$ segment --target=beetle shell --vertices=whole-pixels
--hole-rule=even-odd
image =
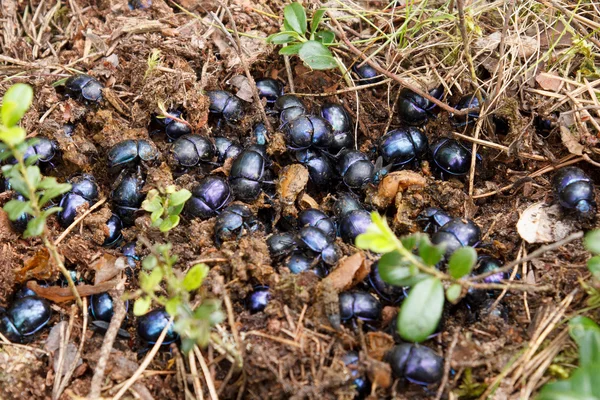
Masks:
[[[203,136],[193,134],[191,135],[185,135],[176,140],[173,144],[170,151],[170,158],[173,164],[180,167],[187,168],[195,167],[201,163],[211,162],[215,154],[215,148],[212,142]]]
[[[214,175],[210,175],[201,180],[192,190],[192,196],[188,201],[185,206],[186,213],[194,217],[205,219],[213,217],[223,208],[228,204],[231,199],[231,192],[228,183],[224,179]]]
[[[71,191],[63,196],[59,204],[62,209],[57,215],[58,221],[62,227],[66,228],[74,222],[77,213],[77,209],[85,204],[92,205],[97,201],[98,195],[98,187],[93,177],[90,175],[84,174],[86,175],[77,176],[70,180],[72,187]]]
[[[294,252],[287,261],[286,265],[293,274],[299,274],[303,272],[307,271],[311,269],[313,260],[301,252]]]
[[[20,234],[24,233],[27,228],[28,223],[31,217],[28,213],[23,213],[15,220],[9,220],[11,228]],[[21,201],[27,201],[24,196],[18,194],[13,195],[13,199]]]
[[[421,130],[413,127],[391,130],[382,137],[379,147],[379,152],[386,164],[392,164],[395,166],[402,166],[414,161],[420,160],[425,155],[428,148],[428,140]]]
[[[37,156],[37,160],[34,164],[43,163],[49,163],[55,156],[59,151],[58,147],[58,143],[45,137],[36,137],[31,140],[29,147],[26,150],[23,156],[25,161],[26,160],[33,156]],[[16,160],[13,162],[16,163]]]
[[[440,228],[432,237],[431,241],[435,244],[440,244],[444,243],[446,246],[446,255],[448,256],[461,247],[477,245],[481,238],[481,230],[474,222],[469,220],[465,221],[460,218],[455,218]]]
[[[404,343],[396,346],[386,354],[386,361],[390,364],[393,373],[396,378],[405,378],[410,381],[417,384],[426,385],[440,381],[443,375],[444,365],[444,359],[429,348],[421,345]]]
[[[316,186],[321,187],[329,185],[334,178],[335,174],[330,161],[326,156],[316,151],[309,149],[296,151],[296,159],[308,169],[310,179]]]
[[[191,130],[190,126],[186,124],[169,117],[162,118],[154,117],[153,120],[156,125],[160,126],[166,135],[169,141],[173,141],[185,135],[191,134]],[[174,117],[179,119],[183,119],[183,112],[176,109],[171,109],[173,110],[168,110],[168,114]]]
[[[371,392],[371,383],[368,378],[361,376],[356,369],[350,369],[351,375],[355,378],[352,382],[355,387],[357,394],[355,397],[355,400],[360,400],[366,398]],[[347,366],[357,366],[359,362],[359,354],[354,351],[350,351],[341,357],[342,362]]]
[[[346,243],[353,244],[356,238],[359,234],[365,233],[368,227],[371,223],[371,216],[369,212],[365,210],[354,210],[342,216],[339,223],[339,234]]]
[[[396,304],[403,300],[405,296],[405,289],[401,287],[392,285],[385,282],[380,275],[379,270],[379,262],[376,262],[372,267],[370,272],[368,276],[368,281],[371,287],[373,288],[380,298],[391,304]]]
[[[139,208],[145,196],[141,190],[145,182],[138,173],[127,173],[120,176],[116,183],[116,186],[111,194],[112,201],[115,207],[114,208],[115,213],[121,218],[123,224],[127,226],[133,225],[134,221],[135,213]]]
[[[12,340],[20,341],[22,337],[31,335],[43,328],[49,322],[51,315],[51,309],[49,303],[45,300],[36,296],[26,296],[15,300],[7,311],[5,316],[0,323],[0,331],[8,333]]]
[[[593,182],[585,172],[577,167],[569,166],[560,169],[555,175],[553,179],[553,187],[560,204],[564,207],[570,209],[574,209],[583,214],[587,214],[593,212],[596,206],[595,199],[594,186]]]
[[[370,84],[378,82],[382,80],[382,79],[378,72],[374,68],[369,65],[365,63],[361,66],[355,63],[352,67],[352,71],[359,77],[359,82],[357,82],[359,85]]]
[[[425,124],[432,114],[432,111],[435,107],[435,103],[433,103],[409,89],[406,88],[401,90],[397,106],[398,112],[403,122],[411,125],[418,126]],[[443,94],[443,86],[438,87],[433,89],[428,93],[435,98],[440,99]]]
[[[260,98],[265,98],[268,105],[273,105],[279,97],[283,95],[284,91],[283,84],[279,81],[275,79],[269,78],[262,78],[255,80],[256,85]]]
[[[431,147],[431,154],[436,167],[439,168],[442,173],[446,173],[457,176],[465,175],[469,172],[471,163],[471,152],[456,140],[446,138],[442,138],[435,142]]]
[[[230,240],[235,235],[241,234],[244,224],[251,229],[253,229],[254,219],[252,212],[248,206],[241,204],[231,204],[218,215],[215,224],[215,241],[218,247],[223,240]]]
[[[338,218],[342,217],[343,215],[352,211],[359,210],[363,210],[363,207],[361,203],[354,195],[350,193],[343,193],[339,193],[333,207],[334,213]]]
[[[264,310],[268,304],[272,296],[269,290],[268,286],[256,286],[253,291],[248,297],[246,301],[247,308],[252,314],[260,312]]]
[[[352,128],[352,120],[346,109],[342,105],[334,103],[329,102],[322,105],[321,110],[321,117],[328,121],[330,124],[334,133],[345,132],[349,132]]]
[[[232,164],[229,179],[230,185],[233,193],[237,199],[248,202],[255,201],[261,191],[261,187],[262,183],[265,179],[266,169],[268,162],[264,148],[257,146],[250,146],[237,157]]]
[[[282,124],[286,124],[291,121],[305,114],[306,113],[306,109],[304,105],[300,99],[296,96],[289,94],[279,97],[275,103],[275,110],[280,113],[280,120]]]
[[[354,150],[350,150],[343,154],[338,164],[338,171],[341,176],[344,183],[347,186],[352,189],[361,189],[370,182],[374,174],[375,168],[373,164],[364,153]]]
[[[333,133],[331,129],[331,125],[324,119],[320,117],[309,115],[303,115],[289,122],[286,126],[286,141],[289,147],[294,150],[303,150],[311,147],[323,149],[327,149],[331,144],[333,140]]]
[[[103,247],[107,247],[109,248],[117,246],[121,242],[123,238],[122,232],[123,224],[120,218],[114,213],[109,219],[106,224],[108,232],[108,234],[105,239],[102,245]]]
[[[163,329],[169,325],[166,335],[162,344],[165,345],[175,342],[180,336],[173,330],[173,323],[169,324],[170,315],[163,309],[155,309],[140,317],[138,317],[137,332],[140,338],[149,344],[154,344],[158,339]]]
[[[464,96],[460,99],[454,109],[461,110],[471,108],[476,108],[481,106],[477,97],[473,92]],[[451,114],[450,116],[454,121],[457,126],[463,126],[470,123],[474,122],[479,116],[479,111],[471,111],[465,115],[459,116]],[[482,95],[482,97],[485,102],[485,97],[484,99]]]
[[[220,116],[229,123],[234,123],[240,120],[243,114],[243,105],[241,100],[229,92],[221,90],[214,90],[206,92],[210,100],[209,111],[212,113]]]
[[[307,226],[311,226],[316,228],[320,230],[329,238],[333,239],[336,235],[336,228],[335,224],[332,219],[320,210],[313,208],[301,211],[298,216],[298,225],[301,227]]]
[[[103,85],[97,80],[88,75],[82,74],[74,75],[68,78],[65,82],[65,91],[67,96],[81,100],[85,102],[100,102],[102,99],[102,93]]]
[[[417,220],[420,221],[425,222],[424,232],[431,232],[435,233],[444,225],[450,221],[452,217],[442,210],[438,208],[432,207],[428,207],[418,216]]]
[[[224,137],[215,137],[215,145],[217,153],[218,161],[219,163],[223,163],[227,159],[231,158],[235,158],[243,151],[242,147],[230,140]]]
[[[295,248],[296,244],[296,235],[292,233],[277,233],[270,236],[267,240],[267,244],[269,251],[270,255],[275,258],[280,257],[289,253]]]
[[[108,293],[104,292],[99,294],[92,295],[90,298],[90,310],[91,314],[94,319],[106,322],[110,322],[114,314],[113,301],[111,297]],[[125,304],[125,308],[128,309],[128,303],[126,300]]]
[[[378,300],[369,293],[356,291],[358,292],[344,292],[339,294],[340,316],[341,320],[345,321],[355,318],[367,321],[376,321],[381,317],[382,307]]]
[[[158,151],[149,141],[141,139],[139,140],[126,140],[118,143],[111,148],[108,153],[108,165],[109,169],[130,164],[134,164],[140,161],[150,162],[158,158]]]
[[[332,266],[337,260],[337,256],[334,245],[331,243],[332,238],[330,238],[321,230],[312,226],[307,226],[298,231],[297,243],[302,247],[315,253],[320,254],[324,262]]]

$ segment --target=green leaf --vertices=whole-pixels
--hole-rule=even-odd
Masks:
[[[17,173],[11,173],[12,177],[10,178],[9,179],[9,183],[12,189],[26,198],[29,199],[29,191],[27,186],[25,182],[22,177],[21,177],[17,171],[13,170]]]
[[[160,226],[163,220],[161,218],[164,212],[164,210],[161,206],[161,208],[151,214],[151,221],[153,222],[153,226]]]
[[[43,194],[39,202],[42,207],[48,203],[51,200],[61,195],[70,191],[73,185],[67,183],[59,184],[56,182],[55,178],[43,178],[40,185],[41,187],[43,183],[49,181],[54,180],[54,185],[44,190]]]
[[[193,350],[193,349],[196,344],[196,340],[188,338],[182,337],[181,342],[181,349],[182,353],[186,355],[190,353],[189,352]]]
[[[284,11],[284,20],[287,25],[294,31],[302,35],[306,33],[307,24],[307,20],[305,11],[303,6],[296,2],[286,5]]]
[[[50,207],[52,208],[48,208],[43,211],[42,211],[41,215],[45,218],[49,217],[49,216],[62,210],[62,207]]]
[[[421,234],[413,234],[400,238],[400,239],[403,245],[407,250],[411,250],[415,248],[417,244],[421,239]]]
[[[152,213],[160,211],[161,216],[162,215],[163,209],[161,199],[159,196],[150,197],[150,192],[142,204],[141,208],[148,212]]]
[[[192,196],[191,192],[185,189],[182,189],[169,195],[169,206],[171,206],[176,207],[174,206],[184,205],[189,199]]]
[[[446,291],[446,297],[449,302],[453,304],[457,304],[460,299],[460,298],[462,291],[462,286],[459,284],[451,284]]]
[[[163,272],[161,268],[155,268],[149,273],[140,273],[139,276],[140,286],[143,291],[147,293],[151,293],[155,292],[163,277]]]
[[[444,302],[444,289],[441,281],[437,278],[430,277],[418,283],[410,290],[409,294],[402,305],[398,319],[398,332],[403,339],[413,342],[422,342],[435,331],[441,318]]]
[[[588,269],[593,275],[596,280],[600,280],[600,256],[595,256],[591,258],[590,258],[587,263]]]
[[[4,205],[4,209],[7,213],[10,220],[14,221],[20,217],[24,213],[32,214],[32,210],[29,201],[22,201],[14,199],[9,201]]]
[[[153,270],[158,264],[158,260],[156,256],[152,254],[151,254],[144,258],[142,262],[142,267],[147,270]]]
[[[296,41],[299,37],[297,33],[293,31],[285,31],[283,32],[279,32],[269,36],[266,40],[267,40],[267,43],[278,44],[283,44],[290,43]]]
[[[304,43],[300,49],[298,55],[310,68],[317,70],[324,70],[336,68],[338,65],[329,49],[320,42],[311,40]]]
[[[9,88],[6,92],[2,100],[2,105],[0,109],[0,117],[4,125],[8,127],[14,127],[24,115],[31,105],[33,97],[33,89],[28,84],[17,83]]]
[[[597,378],[600,376],[600,364],[594,364],[583,368],[579,368],[573,373],[569,379],[547,384],[543,387],[536,399],[537,400],[596,400],[600,399],[600,379]]]
[[[201,286],[209,271],[209,267],[205,264],[201,263],[193,266],[187,273],[183,281],[183,286],[185,290],[189,292],[193,291],[197,289]]]
[[[477,260],[477,254],[475,250],[471,247],[463,247],[456,250],[451,256],[448,265],[448,270],[450,274],[453,278],[458,279],[469,274],[472,270]]]
[[[45,226],[46,221],[44,217],[38,217],[31,219],[28,223],[27,228],[23,234],[24,239],[25,238],[39,236],[43,233]]]
[[[316,31],[321,21],[323,16],[327,10],[326,8],[322,8],[315,11],[311,20],[311,37]]]
[[[379,253],[387,253],[393,251],[396,247],[396,237],[387,224],[387,223],[376,211],[371,214],[372,223],[367,228],[366,232],[357,236],[355,242],[356,246],[362,249],[370,250]]]
[[[180,305],[181,303],[182,305],[182,301],[180,297],[173,297],[168,300],[167,301],[165,305],[165,309],[169,315],[174,316],[177,314],[177,310]]]
[[[596,230],[594,230],[587,233],[586,234],[584,238],[584,244],[587,250],[595,254],[600,255],[600,229]]]
[[[327,30],[322,31],[316,32],[315,36],[315,40],[317,40],[324,44],[330,44],[334,42],[335,38],[335,34],[331,31]]]
[[[160,232],[166,232],[174,228],[178,225],[180,221],[180,217],[177,215],[168,215],[162,222],[159,227]]]
[[[579,349],[579,363],[582,368],[590,364],[600,364],[600,328],[592,319],[585,317],[579,316],[572,318],[569,322],[569,333],[578,345]]]
[[[279,54],[282,55],[295,55],[299,53],[299,51],[303,44],[301,43],[297,43],[299,44],[293,44],[283,47],[279,50]]]
[[[430,275],[419,273],[418,269],[412,268],[404,258],[398,252],[394,251],[382,255],[378,262],[378,271],[382,279],[387,283],[395,286],[404,287],[408,287],[413,286],[422,280],[428,278]]]
[[[419,244],[419,256],[422,258],[423,262],[429,266],[434,266],[441,261],[444,255],[445,251],[444,246],[439,246],[433,245],[427,236],[422,236],[421,240]]]
[[[147,296],[137,298],[134,304],[133,311],[134,315],[136,316],[140,316],[144,315],[149,311],[151,304],[151,298]]]
[[[26,168],[26,170],[27,178],[29,182],[33,187],[37,188],[40,182],[41,178],[41,173],[39,167],[33,165]]]
[[[18,126],[13,126],[8,128],[2,127],[0,130],[0,141],[7,143],[9,145],[14,146],[24,141],[26,137],[26,132],[22,127]]]

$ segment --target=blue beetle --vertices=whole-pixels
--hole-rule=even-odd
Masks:
[[[231,200],[231,193],[229,185],[225,179],[214,175],[209,175],[200,181],[192,190],[192,197],[186,203],[185,208],[186,214],[203,219],[207,219],[217,215]]]
[[[119,170],[126,166],[131,166],[135,165],[139,162],[151,162],[157,159],[159,154],[157,149],[148,141],[143,139],[135,140],[130,139],[118,143],[111,148],[108,153],[108,168],[112,170]]]
[[[229,176],[229,180],[232,191],[236,198],[248,202],[256,200],[261,191],[262,186],[267,180],[267,169],[269,162],[264,146],[252,145],[243,151],[233,162]]]
[[[412,127],[393,130],[387,133],[380,139],[379,152],[386,164],[390,164],[394,167],[401,167],[410,164],[415,164],[424,157],[428,148],[428,142],[427,138],[421,130]]]
[[[553,179],[553,187],[557,198],[562,207],[569,209],[574,209],[584,215],[593,213],[596,206],[594,188],[594,184],[591,178],[582,170],[573,166],[561,168],[555,175]]]
[[[444,366],[444,359],[429,348],[418,344],[404,343],[394,347],[391,351],[386,354],[385,359],[390,364],[393,373],[396,378],[400,379],[404,378],[414,383],[422,385],[426,385],[439,382],[443,376]]]
[[[40,330],[49,322],[52,313],[50,306],[46,300],[35,296],[25,296],[17,298],[7,310],[0,310],[0,332],[8,339],[14,342],[21,342],[28,336],[32,335]]]
[[[140,338],[149,344],[154,344],[158,339],[163,329],[168,326],[167,332],[162,345],[166,345],[174,342],[179,339],[179,335],[173,330],[173,323],[169,324],[170,315],[162,308],[160,309],[156,309],[138,318],[137,325],[137,332]]]

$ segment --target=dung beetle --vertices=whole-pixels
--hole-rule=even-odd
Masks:
[[[461,110],[482,107],[475,93],[471,93],[464,96],[459,100],[454,109]],[[452,114],[449,116],[454,120],[454,124],[459,127],[464,126],[473,122],[479,117],[479,111],[471,111],[464,115],[459,116]],[[485,99],[482,94],[482,98],[485,102]]]
[[[361,376],[357,370],[355,369],[358,365],[359,361],[359,355],[356,351],[351,351],[344,355],[341,359],[345,366],[350,367],[351,376],[354,378],[352,382],[355,387],[357,393],[355,397],[356,400],[360,400],[366,398],[371,392],[371,383],[368,378]]]
[[[219,248],[223,240],[231,240],[235,235],[238,239],[242,235],[244,227],[249,231],[254,231],[257,227],[254,216],[250,208],[242,204],[231,204],[222,211],[217,217],[215,225],[215,242]]]
[[[319,255],[324,262],[329,265],[334,265],[337,261],[338,257],[337,257],[335,245],[333,243],[333,238],[329,237],[320,229],[312,226],[306,226],[299,230],[297,237],[297,242],[299,247]]]
[[[304,150],[309,148],[326,149],[330,146],[333,140],[333,134],[330,123],[321,117],[310,115],[302,115],[290,121],[285,127],[286,141],[289,148],[293,150]]]
[[[331,163],[327,157],[320,152],[310,149],[296,151],[296,159],[308,169],[310,179],[316,186],[321,187],[329,185],[334,178],[335,174]]]
[[[367,155],[359,151],[354,150],[350,150],[343,153],[337,165],[339,173],[345,185],[351,189],[362,189],[369,183],[370,183],[374,175],[375,167],[372,162],[368,159]]]
[[[469,150],[459,142],[455,140],[447,138],[441,138],[430,146],[431,155],[435,165],[442,175],[447,174],[458,176],[466,175],[469,172],[471,164],[471,151]]]
[[[534,118],[533,124],[537,133],[544,138],[548,138],[557,125],[555,121],[556,116],[544,117],[540,115],[536,115]]]
[[[162,117],[154,116],[152,120],[153,124],[158,128],[165,133],[169,141],[174,141],[181,137],[192,133],[190,126],[176,119],[183,120],[183,113],[181,110],[173,109],[168,111],[168,115],[175,118],[166,117]]]
[[[24,212],[18,216],[16,220],[10,220],[10,224],[13,230],[19,233],[19,234],[23,234],[27,228],[28,223],[31,218],[32,217],[28,214]],[[12,199],[24,202],[29,201],[25,197],[19,194],[15,194]]]
[[[432,236],[431,240],[433,244],[445,244],[446,248],[446,255],[449,256],[459,248],[467,246],[474,246],[481,240],[481,230],[473,221],[469,220],[464,221],[462,218],[454,218],[443,226]]]
[[[220,90],[213,90],[207,92],[210,101],[209,112],[223,118],[228,123],[235,123],[239,121],[243,114],[243,105],[241,100],[234,95],[226,91]]]
[[[44,327],[49,321],[51,317],[51,309],[49,304],[46,300],[36,296],[27,296],[16,299],[11,306],[0,315],[0,332],[9,340],[15,342],[20,342],[27,336],[32,335]]]
[[[185,207],[186,214],[196,218],[207,219],[217,215],[221,209],[227,205],[231,199],[231,193],[229,185],[225,179],[213,175],[209,175],[201,180],[198,184],[193,187],[192,192],[192,197],[186,202]]]
[[[99,103],[102,99],[102,95],[103,85],[97,80],[88,75],[82,74],[74,75],[68,78],[65,82],[65,92],[68,97],[74,98],[86,103]]]
[[[502,263],[497,259],[486,255],[478,256],[478,263],[471,275],[475,276],[495,271],[502,267]],[[466,298],[469,305],[480,306],[489,298],[497,296],[498,290],[478,290],[469,288]],[[487,277],[482,280],[483,283],[500,283],[504,280],[509,280],[509,275],[507,272],[496,273]]]
[[[114,314],[113,301],[111,297],[108,293],[105,292],[103,293],[91,295],[90,300],[90,310],[92,317],[96,320],[107,322],[110,322]],[[125,301],[125,307],[127,311],[128,305],[128,301]]]
[[[289,254],[296,246],[296,235],[293,233],[276,233],[267,238],[267,244],[271,257],[276,258]]]
[[[336,154],[345,149],[349,149],[354,147],[354,137],[352,133],[352,119],[344,107],[339,104],[328,102],[323,105],[321,109],[321,117],[328,121],[331,124],[333,132],[333,139],[328,149],[331,154]]]
[[[143,10],[150,8],[152,4],[152,0],[129,0],[128,2],[128,6],[130,10],[138,9]]]
[[[177,139],[173,144],[170,150],[170,160],[173,165],[183,168],[189,168],[194,167],[202,163],[211,163],[215,155],[215,148],[212,142],[208,139],[202,136],[194,134],[185,135]]]
[[[366,63],[361,66],[355,63],[352,67],[352,71],[358,76],[359,80],[357,83],[360,85],[370,84],[378,82],[382,80],[380,74],[372,67]]]
[[[429,348],[418,344],[403,343],[394,347],[391,351],[386,354],[385,359],[390,365],[393,373],[396,378],[405,378],[411,382],[421,385],[427,385],[440,381],[443,375],[444,365],[444,359]]]
[[[434,114],[432,112],[436,105],[432,102],[409,89],[403,88],[400,93],[397,106],[398,112],[402,121],[410,125],[417,126],[425,124]],[[430,90],[429,94],[436,99],[440,99],[443,94],[443,85]]]
[[[298,215],[298,227],[312,226],[320,230],[328,237],[332,239],[336,237],[336,226],[333,220],[326,215],[325,213],[318,209],[312,208],[301,211]]]
[[[227,159],[233,158],[234,159],[243,151],[242,147],[230,140],[224,137],[214,137],[217,155],[218,163],[223,163]]]
[[[111,248],[116,246],[122,241],[123,237],[122,232],[123,224],[121,220],[118,215],[114,214],[109,218],[106,224],[107,229],[108,233],[102,245],[104,247]]]
[[[267,174],[267,166],[270,164],[264,146],[252,145],[243,151],[234,161],[231,168],[229,178],[229,182],[233,193],[237,199],[248,202],[256,200],[261,191],[262,184],[266,182]]]
[[[301,116],[305,115],[306,109],[304,105],[300,99],[296,96],[289,94],[279,97],[275,103],[275,109],[280,115],[280,120],[283,126],[284,125],[293,120]]]
[[[135,140],[129,139],[118,143],[111,148],[108,153],[108,168],[112,170],[119,169],[124,166],[137,164],[139,161],[150,162],[158,158],[159,153],[155,147],[148,141],[143,139]]]
[[[438,231],[441,227],[450,221],[452,217],[442,210],[438,208],[433,207],[429,207],[424,210],[417,218],[418,221],[425,223],[425,227],[423,228],[423,232],[429,233],[430,232],[434,233]]]
[[[593,213],[596,206],[594,188],[594,184],[590,177],[581,169],[573,166],[560,168],[553,178],[553,188],[560,205],[568,209],[574,209],[584,215]]]
[[[140,338],[149,344],[154,344],[158,339],[163,329],[169,325],[167,332],[162,345],[166,345],[175,342],[180,336],[173,330],[173,323],[169,324],[170,316],[163,308],[153,310],[138,318],[137,325],[137,332]]]
[[[34,164],[39,165],[37,164],[43,165],[47,164],[52,165],[51,161],[59,153],[58,143],[45,137],[35,137],[30,140],[29,145],[22,156],[26,162],[30,157],[37,157],[37,158]],[[12,163],[16,163],[16,160],[13,161],[11,160]]]
[[[257,124],[256,124],[253,129],[253,135],[256,140],[256,144],[261,145],[263,146],[267,144],[267,134],[268,132],[266,126],[261,122]]]
[[[428,141],[426,136],[421,130],[414,127],[396,129],[387,133],[381,138],[379,146],[379,153],[386,164],[391,164],[395,167],[399,167],[404,166],[410,163],[417,164],[425,155],[428,148]]]
[[[260,98],[265,98],[268,105],[272,106],[280,96],[284,95],[284,88],[282,83],[278,80],[270,78],[261,78],[256,80],[255,81],[257,90]]]
[[[144,200],[144,193],[141,191],[145,183],[140,173],[132,172],[120,175],[116,182],[115,187],[111,194],[113,204],[115,213],[121,218],[122,222],[125,226],[130,226],[134,224],[135,215]]]
[[[128,264],[131,268],[135,268],[136,266],[136,261],[140,261],[140,257],[137,253],[136,246],[137,245],[136,241],[131,241],[122,246],[121,251],[123,255],[127,258],[127,262]]]
[[[381,316],[382,306],[378,300],[372,295],[368,293],[359,291],[353,291],[351,292],[342,292],[339,296],[339,304],[341,321],[348,321],[355,318],[367,321],[377,321]]]
[[[59,204],[62,209],[57,215],[58,221],[63,228],[66,228],[74,222],[77,213],[77,209],[85,204],[89,206],[93,205],[98,200],[98,187],[92,175],[85,174],[72,178],[69,182],[72,186],[72,190],[63,196]]]
[[[359,199],[356,198],[352,193],[343,192],[338,194],[333,206],[334,214],[339,218],[348,213],[357,210],[363,210],[363,207]]]
[[[303,272],[308,271],[313,267],[314,260],[302,252],[293,252],[286,262],[286,265],[290,271],[294,274],[299,274]]]
[[[249,294],[246,300],[246,306],[250,313],[254,314],[262,311],[265,309],[272,297],[268,286],[259,285],[254,287],[253,291]]]
[[[376,262],[372,267],[370,272],[367,278],[369,284],[377,294],[380,298],[391,304],[397,304],[405,298],[406,294],[405,288],[404,288],[386,283],[382,278],[379,272],[379,262]]]

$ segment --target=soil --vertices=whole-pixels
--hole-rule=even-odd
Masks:
[[[2,48],[0,93],[16,82],[32,84],[36,97],[22,124],[30,136],[44,136],[58,141],[62,158],[43,172],[64,181],[79,172],[93,173],[107,202],[84,219],[58,246],[66,264],[80,282],[94,283],[94,263],[106,255],[121,256],[120,249],[104,249],[105,223],[111,214],[110,194],[116,178],[106,168],[106,155],[111,146],[127,138],[152,140],[161,154],[156,163],[143,166],[147,174],[144,191],[173,184],[189,189],[214,167],[172,172],[168,164],[169,145],[163,133],[153,134],[149,128],[152,116],[160,113],[160,106],[182,109],[194,132],[206,136],[222,135],[246,145],[252,142],[252,128],[262,117],[256,104],[246,103],[244,119],[237,124],[217,124],[209,113],[206,89],[234,90],[226,83],[245,71],[234,46],[206,13],[220,11],[218,2],[179,1],[185,13],[169,2],[154,0],[148,10],[130,10],[124,0],[71,1],[54,11],[49,1],[2,1],[4,33]],[[286,149],[281,131],[271,132],[268,149],[278,183],[250,207],[264,216],[262,228],[217,247],[214,241],[214,218],[206,221],[186,218],[166,236],[151,226],[149,217],[141,212],[134,225],[123,230],[124,244],[142,235],[152,243],[171,242],[182,271],[201,258],[212,268],[201,291],[211,297],[231,299],[232,311],[217,332],[225,343],[235,344],[231,323],[240,334],[243,368],[235,369],[231,358],[211,344],[204,352],[213,382],[220,399],[354,399],[353,372],[340,359],[349,350],[360,351],[358,371],[375,383],[371,398],[414,399],[436,397],[437,385],[424,387],[393,378],[383,356],[397,339],[389,328],[398,307],[386,304],[383,319],[370,328],[343,326],[336,332],[328,317],[337,310],[337,289],[326,287],[314,273],[292,274],[279,260],[271,259],[265,240],[279,220],[291,217],[313,202],[329,213],[336,194],[345,189],[338,185],[326,193],[307,183],[306,172]],[[422,230],[415,218],[427,207],[439,207],[454,216],[474,219],[484,234],[478,253],[491,255],[507,263],[540,247],[524,242],[515,228],[521,214],[530,204],[541,201],[552,204],[551,173],[527,179],[527,175],[557,162],[570,154],[556,129],[547,139],[537,134],[531,123],[533,112],[546,98],[523,93],[512,85],[501,98],[494,115],[507,119],[510,130],[502,135],[490,125],[483,129],[480,138],[511,149],[508,153],[489,147],[478,147],[482,160],[475,171],[473,196],[481,195],[514,183],[512,189],[474,200],[468,195],[469,179],[438,179],[427,160],[386,198],[381,198],[381,187],[368,187],[364,202],[384,214],[397,234],[402,235]],[[450,359],[451,371],[444,388],[444,399],[451,390],[465,398],[476,398],[532,339],[537,316],[559,303],[572,291],[579,288],[570,309],[582,308],[587,300],[579,282],[590,277],[585,266],[589,255],[578,240],[518,268],[521,279],[533,285],[551,285],[551,291],[509,292],[500,302],[506,310],[505,318],[468,307],[464,302],[446,307],[440,333],[424,344]],[[23,347],[0,344],[0,399],[51,399],[56,375],[53,366],[57,351],[35,351],[44,348],[50,329],[45,329],[30,338]],[[0,211],[0,306],[9,307],[15,292],[30,279],[55,285],[59,277],[39,239],[23,239],[11,229],[6,213]],[[399,86],[395,82],[359,91],[360,105],[354,90],[326,97],[302,97],[309,110],[315,113],[326,100],[343,104],[354,119],[360,119],[357,134],[360,149],[370,154],[387,127],[396,128],[402,124],[392,106]],[[194,390],[186,358],[173,345],[159,352],[132,389],[134,396],[146,399],[183,399]],[[149,347],[138,338],[131,306],[124,327],[132,337],[116,339],[106,371],[102,397],[111,398],[139,366]],[[85,338],[82,361],[59,399],[87,397],[103,340],[102,332],[89,329],[82,339],[82,315],[76,314],[70,340],[77,345]],[[273,0],[257,2],[235,1],[230,6],[238,30],[260,38],[279,31],[278,21],[270,15],[282,15],[285,3]],[[275,77],[289,85],[283,58],[262,40],[244,36],[242,40],[252,77]],[[339,70],[313,71],[291,56],[295,93],[317,94],[348,88]],[[90,106],[66,97],[57,82],[80,70],[105,84],[103,104]],[[255,285],[268,285],[273,296],[264,312],[249,314],[244,303]],[[424,128],[430,143],[457,130],[444,110]],[[70,319],[71,303],[53,303],[51,326]],[[460,88],[443,100],[454,105],[469,83],[468,72],[452,80]],[[583,220],[565,210],[563,218],[572,220],[578,230],[598,227],[597,220]],[[140,262],[128,277],[125,291],[136,292]],[[57,238],[64,230],[52,216],[47,224],[51,237]],[[600,183],[600,169],[582,161],[578,165]],[[340,256],[351,256],[359,250],[337,239]],[[501,31],[502,23],[489,16],[486,34]],[[150,69],[148,58],[156,50],[160,51],[159,67]],[[365,25],[348,18],[349,29],[361,31]],[[22,22],[24,17],[37,29],[37,40]],[[518,394],[518,388],[503,388],[504,399]],[[520,156],[524,153],[547,156],[550,162]],[[38,16],[53,12],[50,22],[42,26]],[[138,241],[137,249],[141,259],[150,252]],[[349,65],[356,57],[345,50],[340,53]],[[420,62],[405,60],[399,68],[406,70]],[[459,128],[462,135],[473,136],[473,126]],[[571,345],[566,343],[562,353],[567,358],[574,353]],[[364,267],[369,269],[375,257],[366,253]],[[8,191],[0,194],[0,205],[12,198]],[[365,283],[350,281],[348,288],[366,288]],[[74,124],[73,135],[65,135],[64,124]],[[225,177],[231,165],[226,163],[219,171]],[[179,368],[188,368],[184,385]]]

